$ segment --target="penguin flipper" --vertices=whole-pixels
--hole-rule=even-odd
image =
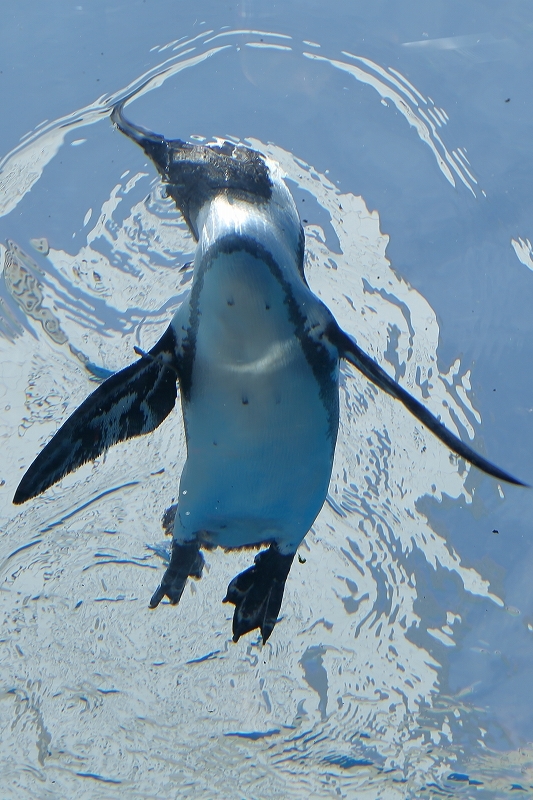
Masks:
[[[176,337],[173,329],[170,325],[164,335],[150,351],[133,364],[112,375],[94,391],[66,421],[47,444],[30,466],[23,477],[14,496],[13,503],[18,505],[40,494],[66,475],[85,463],[95,459],[113,444],[153,431],[166,418],[173,408],[176,400],[179,363],[176,354]]]
[[[500,480],[522,486],[529,485],[515,478],[480,455],[445,427],[427,408],[404,389],[392,378],[367,354],[356,344],[354,340],[335,323],[331,323],[327,330],[328,340],[338,348],[340,357],[344,359],[354,366],[376,385],[384,391],[402,403],[412,414],[451,450],[484,472]]]

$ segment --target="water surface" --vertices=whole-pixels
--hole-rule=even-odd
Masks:
[[[401,21],[385,7],[359,18],[339,3],[334,14],[294,2],[278,14],[243,5],[227,16],[206,4],[205,19],[156,20],[138,5],[108,9],[100,31],[93,11],[72,7],[55,33],[65,51],[87,46],[85,70],[76,62],[71,81],[57,81],[59,54],[43,57],[48,89],[37,96],[32,60],[5,88],[11,123],[2,132],[0,321],[2,428],[2,534],[1,754],[6,796],[133,797],[498,797],[533,784],[528,743],[533,736],[529,685],[533,630],[528,524],[531,499],[525,490],[499,486],[457,460],[401,408],[346,367],[341,380],[341,428],[328,499],[291,570],[279,623],[265,648],[256,633],[231,643],[231,609],[220,603],[230,578],[249,564],[249,554],[209,553],[204,580],[189,583],[179,607],[148,611],[147,602],[161,575],[166,543],[160,516],[174,500],[185,452],[179,409],[150,437],[122,444],[19,510],[9,504],[19,479],[41,446],[93,388],[102,370],[115,370],[134,360],[133,346],[149,348],[162,333],[188,286],[193,242],[142,153],[112,129],[108,117],[113,102],[151,78],[127,112],[136,121],[168,136],[208,141],[231,137],[270,155],[281,163],[305,224],[308,281],[346,330],[454,430],[507,469],[530,481],[530,374],[527,348],[533,236],[525,178],[531,167],[524,145],[524,104],[515,110],[528,55],[528,29],[511,20],[498,32],[496,10],[476,19],[424,19],[414,3]]]

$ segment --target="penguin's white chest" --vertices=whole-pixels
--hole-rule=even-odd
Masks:
[[[178,511],[182,537],[198,535],[225,547],[239,547],[272,539],[301,541],[320,509],[329,481],[333,450],[331,438],[331,410],[325,406],[317,379],[303,352],[287,302],[287,294],[266,263],[244,251],[219,255],[205,272],[199,288],[191,297],[191,322],[195,335],[194,356],[190,396],[184,403],[188,456],[181,480]]]

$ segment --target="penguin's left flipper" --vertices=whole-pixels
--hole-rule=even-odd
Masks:
[[[237,642],[240,637],[256,628],[260,629],[264,645],[268,639],[276,623],[281,605],[286,581],[295,553],[283,555],[273,543],[268,550],[260,552],[255,558],[254,566],[237,575],[230,583],[223,601],[232,603],[236,606],[233,619],[233,641]]]
[[[179,371],[176,336],[170,325],[164,335],[148,353],[144,354],[137,362],[114,374],[96,389],[66,421],[47,444],[28,469],[17,488],[13,502],[18,505],[38,495],[83,464],[96,458],[115,443],[153,431],[168,415],[176,402]]]
[[[522,486],[529,485],[515,478],[477,453],[446,428],[428,409],[405,390],[382,369],[370,356],[360,349],[353,339],[333,321],[327,328],[326,333],[328,340],[338,348],[339,355],[363,373],[366,377],[380,388],[399,401],[423,424],[454,452],[484,472],[500,480]]]

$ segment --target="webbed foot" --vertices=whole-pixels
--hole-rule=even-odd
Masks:
[[[149,605],[152,609],[157,607],[164,596],[168,597],[172,605],[179,603],[188,577],[201,578],[204,560],[197,543],[180,544],[173,540],[170,563],[164,575],[160,585],[151,598]]]
[[[236,606],[233,619],[233,641],[237,642],[240,636],[260,627],[263,643],[267,641],[276,623],[282,601],[285,584],[295,554],[282,555],[273,543],[268,550],[260,552],[255,558],[255,564],[235,577],[229,584],[226,596],[223,601],[232,603]]]

